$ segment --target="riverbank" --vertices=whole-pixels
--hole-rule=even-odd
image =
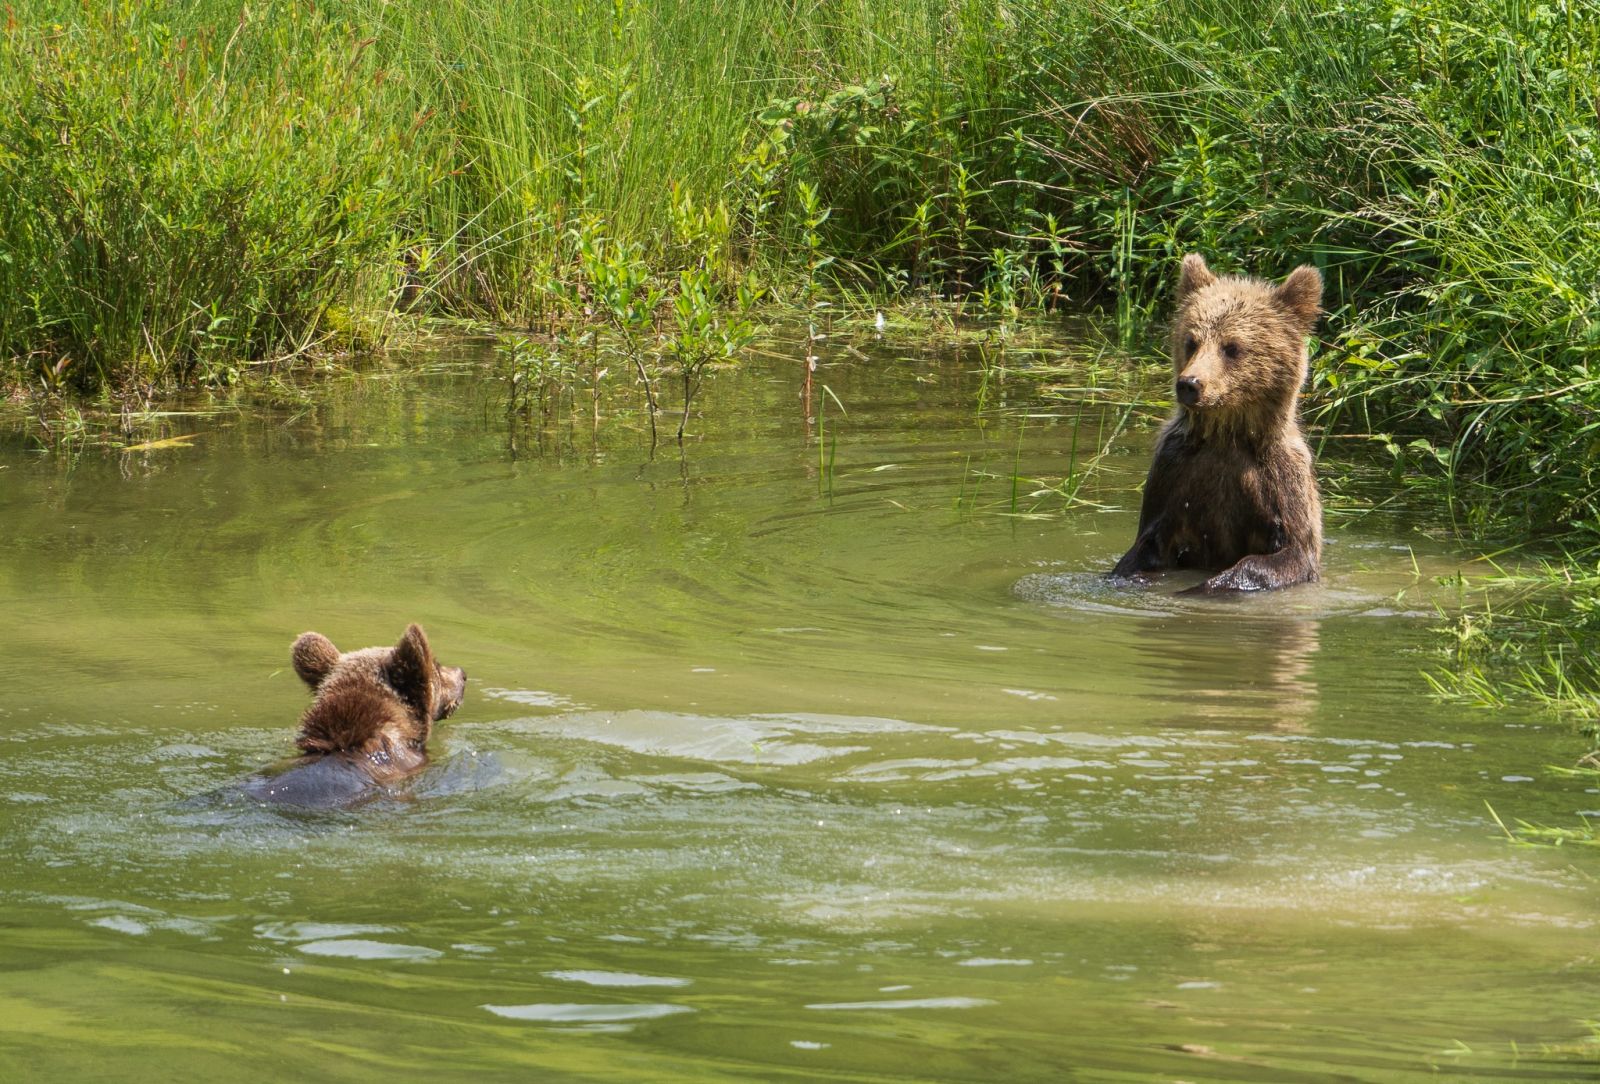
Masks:
[[[1426,469],[1470,499],[1474,486],[1493,486],[1498,499],[1465,505],[1587,549],[1600,542],[1589,420],[1600,401],[1592,366],[1600,269],[1600,166],[1594,157],[1600,17],[1575,7],[1526,13],[1472,0],[1409,5],[1360,0],[1331,13],[1312,3],[917,3],[880,10],[716,0],[584,9],[532,0],[479,4],[347,1],[253,9],[231,0],[172,6],[138,1],[95,13],[55,0],[15,4],[0,37],[0,85],[18,109],[1,123],[0,345],[14,380],[79,388],[225,381],[308,354],[378,346],[393,333],[396,311],[463,315],[543,328],[592,315],[596,253],[639,272],[668,306],[684,269],[712,267],[712,298],[729,302],[744,275],[798,305],[840,286],[886,297],[941,295],[993,313],[1058,306],[1105,311],[1137,340],[1161,311],[1176,255],[1198,249],[1223,267],[1276,275],[1309,258],[1330,278],[1312,408],[1330,429],[1387,435],[1399,470]]]

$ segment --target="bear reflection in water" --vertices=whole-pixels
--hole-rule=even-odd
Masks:
[[[1153,694],[1173,708],[1155,718],[1160,725],[1190,729],[1289,734],[1312,731],[1321,698],[1315,665],[1323,640],[1322,622],[1314,616],[1250,615],[1229,612],[1212,616],[1189,614],[1178,620],[1145,622],[1134,645],[1144,679],[1161,691]]]
[[[314,701],[302,716],[297,744],[304,754],[282,771],[252,779],[241,788],[247,796],[264,801],[314,807],[345,806],[383,794],[427,764],[426,746],[434,723],[451,715],[464,699],[466,677],[464,669],[439,665],[422,628],[412,623],[394,648],[376,647],[341,654],[328,638],[310,631],[296,639],[292,651],[293,668],[314,692]]]

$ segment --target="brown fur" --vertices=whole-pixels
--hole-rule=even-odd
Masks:
[[[1198,254],[1183,259],[1171,343],[1178,408],[1161,432],[1145,488],[1136,542],[1112,572],[1123,578],[1170,568],[1190,568],[1215,573],[1193,590],[1209,593],[1277,588],[1318,579],[1321,553],[1321,509],[1311,453],[1300,430],[1297,403],[1309,367],[1305,341],[1319,316],[1322,280],[1315,268],[1301,265],[1279,286],[1247,277],[1216,277]]]
[[[341,654],[327,638],[313,631],[302,634],[295,642],[291,653],[295,671],[312,689],[316,697],[301,718],[297,744],[308,758],[335,756],[352,760],[376,782],[391,782],[415,771],[427,762],[425,747],[435,721],[448,717],[464,698],[466,675],[460,668],[439,666],[421,627],[413,623],[393,648],[369,648]]]

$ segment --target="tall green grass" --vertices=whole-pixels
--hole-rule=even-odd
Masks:
[[[1590,3],[1493,0],[912,0],[891,4],[852,0],[330,0],[295,3],[13,0],[0,26],[0,149],[0,356],[15,382],[83,388],[230,380],[242,367],[381,341],[395,312],[466,315],[536,329],[607,317],[589,254],[599,245],[641,264],[659,291],[664,326],[682,273],[711,274],[710,297],[731,303],[743,274],[753,271],[772,296],[812,308],[819,279],[893,299],[940,297],[996,318],[1039,307],[1099,309],[1139,342],[1163,308],[1176,255],[1198,249],[1222,267],[1274,274],[1311,259],[1330,279],[1311,407],[1326,428],[1381,436],[1400,477],[1422,471],[1449,490],[1473,529],[1557,537],[1576,551],[1600,550],[1600,378],[1593,371],[1600,334],[1600,10]]]
[[[676,271],[691,261],[672,230],[673,214],[685,198],[701,204],[726,203],[755,116],[780,83],[786,56],[800,46],[784,7],[730,0],[564,4],[538,0],[351,3],[344,6],[377,36],[386,61],[404,75],[404,114],[428,117],[428,130],[448,158],[449,168],[416,207],[431,240],[422,260],[437,306],[517,323],[550,319],[582,284],[580,247],[585,236],[601,233],[624,244],[639,244],[659,271]]]
[[[408,200],[431,160],[408,127],[371,113],[381,74],[356,34],[304,8],[187,26],[163,19],[150,4],[115,4],[102,9],[89,5],[30,23],[13,14],[0,37],[0,92],[9,106],[0,117],[0,348],[21,378],[93,389],[232,379],[240,366],[350,342],[353,315],[383,311]]]

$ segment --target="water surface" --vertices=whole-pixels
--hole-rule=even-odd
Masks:
[[[608,402],[597,433],[585,408],[543,426],[507,424],[490,354],[471,345],[321,388],[309,399],[169,422],[193,440],[140,451],[43,456],[17,432],[0,444],[0,593],[11,682],[0,715],[0,1075],[7,1079],[265,1079],[945,1080],[1575,1080],[1595,1077],[1597,867],[1591,855],[1509,848],[1486,813],[1563,824],[1600,809],[1600,794],[1542,772],[1573,755],[1569,729],[1515,713],[1476,714],[1431,702],[1418,672],[1435,665],[1446,578],[1469,565],[1424,519],[1357,513],[1367,493],[1332,502],[1324,584],[1233,602],[1173,598],[1184,580],[1128,589],[1100,577],[1130,541],[1153,431],[1135,420],[1070,506],[1012,478],[1060,480],[1122,417],[1119,407],[1043,398],[1037,379],[983,380],[972,354],[868,342],[819,373],[848,411],[806,421],[794,360],[764,356],[710,384],[688,448],[655,454],[626,402]],[[470,672],[467,704],[440,729],[431,766],[401,793],[352,810],[296,811],[236,800],[229,787],[287,756],[306,694],[287,665],[290,641],[312,627],[347,649],[395,640],[409,620],[424,623],[441,658]]]

